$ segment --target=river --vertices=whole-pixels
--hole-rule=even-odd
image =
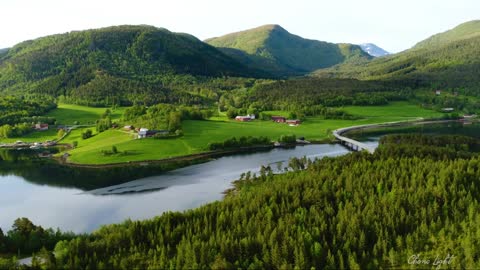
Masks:
[[[15,219],[19,217],[26,217],[36,224],[46,228],[50,227],[78,233],[89,232],[98,228],[102,225],[121,222],[129,218],[133,220],[146,219],[159,215],[166,211],[179,211],[194,208],[216,200],[220,200],[223,196],[222,192],[231,187],[231,182],[239,178],[242,173],[249,171],[258,172],[261,165],[270,165],[272,169],[276,170],[279,162],[286,162],[292,157],[301,157],[306,156],[310,158],[326,156],[337,156],[349,152],[340,145],[330,144],[299,146],[289,149],[274,149],[270,151],[222,157],[212,161],[179,169],[156,176],[144,178],[114,186],[87,191],[81,189],[55,186],[39,181],[32,182],[23,177],[13,174],[0,176],[0,227],[5,231],[9,230]],[[283,163],[282,168],[287,165]]]
[[[232,187],[231,182],[239,178],[242,173],[249,171],[258,172],[262,165],[270,165],[273,170],[284,168],[291,157],[297,157],[320,158],[326,156],[336,156],[348,153],[347,149],[340,145],[332,144],[319,144],[315,145],[299,146],[289,149],[275,149],[268,151],[222,157],[212,161],[179,169],[155,176],[143,178],[117,185],[89,190],[68,186],[57,185],[62,179],[56,179],[55,183],[34,176],[24,177],[14,172],[3,172],[0,176],[0,227],[7,232],[17,217],[27,217],[34,223],[45,228],[51,227],[78,233],[90,232],[105,224],[119,223],[127,219],[138,220],[145,219],[160,215],[166,211],[180,211],[195,208],[210,202],[222,199],[224,191]],[[468,134],[479,134],[479,128],[476,124],[473,129],[461,126],[442,125],[441,128],[432,129],[436,134],[440,130],[447,130],[439,133]],[[377,147],[380,134],[366,135],[357,133],[357,138],[373,147]],[[418,127],[412,132],[424,132],[424,127]],[[387,133],[383,129],[382,134]]]

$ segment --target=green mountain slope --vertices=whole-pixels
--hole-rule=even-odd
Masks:
[[[121,92],[131,93],[133,89],[146,95],[165,95],[165,80],[173,80],[182,76],[196,75],[216,77],[225,76],[255,76],[260,75],[211,46],[190,35],[171,32],[167,30],[148,26],[118,26],[113,27],[55,35],[24,42],[10,48],[8,52],[0,55],[0,92],[12,92],[21,91],[47,93],[56,96],[74,96],[86,88],[96,88],[81,94],[92,100],[105,100],[108,91],[115,91],[114,96]],[[129,99],[123,95],[122,99]]]
[[[276,25],[267,25],[256,28],[231,34],[220,37],[208,39],[205,41],[214,46],[219,48],[227,54],[247,65],[253,67],[258,67],[269,72],[281,75],[293,75],[304,74],[320,68],[326,68],[347,61],[354,61],[358,59],[370,59],[371,57],[358,46],[350,44],[336,44],[314,40],[310,40],[291,34],[280,26]]]
[[[475,21],[463,24],[449,31],[435,35],[419,43],[415,47],[400,53],[369,61],[341,64],[328,69],[320,70],[313,73],[314,76],[324,77],[345,78],[394,80],[414,80],[421,84],[449,87],[471,86],[472,87],[480,85],[480,79],[477,74],[480,74],[480,25],[479,21]]]
[[[445,32],[434,35],[427,39],[416,44],[413,49],[417,49],[437,46],[441,46],[451,42],[458,41],[480,36],[480,20],[476,20],[474,21],[466,22],[452,29]]]

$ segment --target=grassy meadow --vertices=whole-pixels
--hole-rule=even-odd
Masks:
[[[135,134],[118,129],[111,129],[95,135],[95,127],[83,127],[73,130],[62,142],[69,143],[78,142],[78,148],[69,151],[71,162],[90,164],[102,164],[135,161],[160,159],[198,153],[206,151],[209,142],[219,142],[233,137],[248,136],[266,136],[276,141],[281,135],[292,134],[304,137],[308,140],[324,140],[332,136],[331,131],[338,128],[356,125],[406,120],[421,117],[428,118],[441,116],[442,114],[434,111],[423,109],[415,105],[404,102],[394,102],[384,106],[349,106],[341,108],[350,114],[362,117],[357,120],[326,120],[310,116],[305,122],[298,126],[291,126],[284,124],[257,120],[250,122],[239,122],[229,119],[223,114],[204,121],[187,120],[182,123],[184,136],[174,139],[155,139],[151,138],[139,140],[135,138]],[[96,119],[100,119],[106,108],[94,108],[82,106],[65,104],[59,104],[58,108],[46,115],[55,117],[60,124],[72,125],[76,120],[81,125],[93,125]],[[18,140],[29,142],[38,142],[55,139],[57,135],[57,131],[54,127],[47,131],[34,132],[20,138],[13,138],[2,140],[2,143],[14,142]],[[126,108],[119,108],[112,111],[111,119],[115,121],[120,120]],[[94,132],[94,136],[86,140],[82,139],[81,135],[86,129],[90,129]],[[102,154],[102,150],[111,150],[115,145],[120,153],[109,155]],[[273,111],[268,113],[287,116],[289,112]]]
[[[390,117],[395,118],[401,119],[408,118],[414,118],[421,117],[428,118],[441,117],[443,114],[439,112],[431,110],[424,109],[414,104],[403,101],[400,102],[391,102],[390,104],[381,106],[346,106],[342,108],[345,111],[350,114],[363,117],[374,118]]]
[[[46,116],[53,117],[61,124],[66,125],[73,125],[75,121],[78,121],[80,125],[84,125],[95,124],[96,120],[101,118],[101,115],[105,112],[107,108],[101,108],[87,107],[78,105],[64,104],[59,104],[57,108],[46,115]],[[111,120],[117,120],[121,118],[123,114],[125,109],[123,106],[114,110],[110,108],[111,112]]]
[[[13,143],[17,141],[30,142],[44,142],[48,140],[52,140],[57,139],[57,132],[58,132],[56,128],[50,128],[49,130],[43,131],[35,131],[25,135],[25,136],[13,138],[2,138],[0,139],[0,143]]]
[[[44,116],[54,117],[59,124],[64,125],[73,125],[75,121],[78,121],[79,125],[94,125],[96,120],[101,118],[101,116],[107,109],[111,109],[111,118],[114,122],[120,120],[126,108],[122,107],[114,109],[108,108],[97,108],[60,103],[58,107]],[[57,130],[55,127],[51,126],[49,130],[45,131],[35,131],[19,138],[12,138],[0,139],[0,143],[11,143],[20,140],[26,142],[44,142],[44,141],[57,139]],[[72,133],[62,142],[71,142],[77,140],[81,140],[81,132],[86,128],[82,128],[77,130],[73,130]],[[94,130],[95,126],[90,129]]]
[[[197,121],[193,120],[183,121],[182,125],[185,135],[176,139],[155,139],[151,138],[139,140],[134,138],[134,134],[118,130],[109,130],[86,140],[81,139],[81,130],[75,130],[66,138],[65,142],[78,141],[78,147],[70,152],[70,161],[77,163],[96,164],[103,164],[121,162],[160,159],[198,153],[206,151],[208,143],[222,141],[231,137],[250,136],[265,136],[274,140],[285,134],[294,134],[298,136],[303,136],[308,140],[321,140],[329,138],[332,130],[347,126],[405,120],[421,117],[440,117],[441,113],[423,109],[404,102],[397,102],[384,106],[369,106],[365,107],[351,106],[343,108],[350,113],[364,118],[356,120],[328,120],[312,117],[307,119],[303,124],[294,127],[270,121],[239,122],[228,119],[224,116],[215,117],[207,121]],[[112,155],[102,155],[101,150],[110,150],[114,144],[120,153]],[[281,114],[283,112],[275,112]]]

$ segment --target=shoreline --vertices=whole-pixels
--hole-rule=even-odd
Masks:
[[[217,158],[232,155],[273,149],[278,148],[287,148],[312,144],[333,144],[336,142],[330,138],[325,138],[327,139],[313,140],[309,143],[297,143],[279,146],[275,146],[273,143],[270,145],[263,145],[243,147],[232,149],[219,150],[202,152],[194,154],[184,155],[175,157],[160,159],[133,161],[113,163],[97,164],[89,164],[70,162],[59,156],[51,158],[59,163],[59,164],[71,167],[82,168],[111,168],[129,166],[137,165],[142,166],[146,166],[164,164],[187,161],[200,161],[199,163],[207,162],[209,160],[213,158]],[[206,161],[201,161],[203,159]]]
[[[368,151],[373,154],[375,151],[362,143],[350,138],[346,136],[342,136],[343,134],[348,133],[354,131],[365,130],[379,128],[385,128],[390,127],[415,125],[434,124],[448,123],[453,122],[457,122],[461,123],[466,122],[462,119],[437,119],[439,120],[431,119],[427,120],[422,118],[423,119],[408,120],[404,121],[388,122],[376,124],[367,124],[363,125],[353,126],[342,128],[337,129],[332,132],[336,139],[337,143],[344,143],[358,146],[357,151],[359,149]],[[351,148],[355,151],[352,145]]]
[[[213,151],[202,152],[195,154],[186,155],[163,159],[160,159],[112,163],[104,164],[86,164],[63,161],[61,157],[54,158],[61,164],[72,167],[91,168],[111,168],[135,165],[144,166],[156,165],[188,161],[199,161],[199,163],[207,162],[211,159],[226,156],[257,151],[278,148],[273,145],[265,145],[261,146],[242,147],[237,149],[232,149]],[[340,128],[332,131],[332,135],[336,132],[340,135],[350,131],[368,129],[372,128],[397,126],[412,124],[428,124],[454,122],[461,122],[461,120],[427,120],[422,118],[420,119],[392,122],[388,122],[375,124],[369,124]],[[338,143],[338,139],[326,138],[327,139],[313,140],[312,139],[311,144],[333,144]],[[281,147],[292,147],[308,145],[309,144],[298,143],[287,145]]]
[[[263,146],[241,147],[243,148],[223,150],[203,152],[195,154],[186,155],[162,159],[135,161],[101,164],[86,164],[70,162],[66,161],[61,157],[56,157],[52,159],[56,160],[59,164],[71,167],[82,168],[110,168],[139,165],[140,166],[145,166],[165,164],[178,162],[191,161],[198,161],[205,160],[204,163],[211,159],[226,156],[257,151],[274,149],[275,147],[272,145],[263,145]]]
[[[93,169],[112,168],[131,166],[133,167],[138,166],[145,167],[159,165],[178,164],[176,168],[180,168],[184,167],[192,162],[197,163],[203,163],[215,158],[232,155],[279,148],[273,145],[264,145],[236,148],[238,149],[232,149],[209,151],[193,154],[161,159],[134,161],[100,164],[90,164],[70,162],[62,156],[53,157],[51,160],[60,165],[73,168],[89,168]],[[311,140],[309,144],[332,144],[339,143],[339,139],[334,135],[336,134],[340,135],[352,131],[376,128],[397,126],[423,124],[428,124],[454,122],[462,122],[462,120],[446,120],[440,119],[436,120],[428,119],[430,120],[423,119],[408,120],[402,121],[360,125],[341,128],[331,131],[335,138],[328,138],[316,140]],[[287,145],[280,147],[284,148],[308,145],[303,143],[297,143],[293,144]],[[62,143],[61,145],[67,148],[71,148],[71,144]],[[345,137],[353,141],[355,140]]]
[[[346,133],[365,130],[379,128],[399,127],[408,126],[422,125],[435,124],[450,123],[454,122],[458,123],[462,123],[466,122],[462,119],[450,119],[446,120],[442,119],[437,120],[427,119],[429,120],[422,119],[418,119],[420,120],[407,121],[389,122],[377,124],[370,124],[355,126],[348,127],[335,130],[340,135]],[[478,121],[470,121],[472,122],[480,122]]]

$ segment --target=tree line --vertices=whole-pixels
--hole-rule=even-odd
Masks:
[[[12,225],[12,229],[5,233],[0,228],[0,254],[30,255],[35,252],[37,252],[44,248],[51,251],[60,240],[71,240],[76,236],[72,233],[62,232],[59,230],[45,229],[32,223],[28,218],[17,218]]]
[[[470,139],[451,137],[428,139],[414,136],[396,137],[384,139],[378,152],[371,154],[360,152],[334,158],[327,157],[319,160],[291,162],[298,170],[275,176],[270,169],[265,169],[259,174],[249,174],[236,183],[235,191],[229,193],[224,200],[181,213],[169,212],[150,220],[140,221],[127,221],[122,224],[105,226],[94,233],[59,242],[54,249],[56,267],[74,269],[123,269],[140,268],[147,269],[184,268],[207,269],[260,268],[315,269],[409,268],[409,258],[416,253],[428,258],[453,254],[455,258],[448,267],[457,268],[478,268],[480,264],[478,249],[480,208],[476,199],[480,194],[480,157],[476,155],[465,157],[448,155],[452,149],[462,149],[472,143]],[[415,154],[397,156],[397,152],[390,152],[384,146],[415,149],[415,142],[439,148],[435,154],[422,155],[423,147]],[[467,152],[476,154],[470,147]]]

